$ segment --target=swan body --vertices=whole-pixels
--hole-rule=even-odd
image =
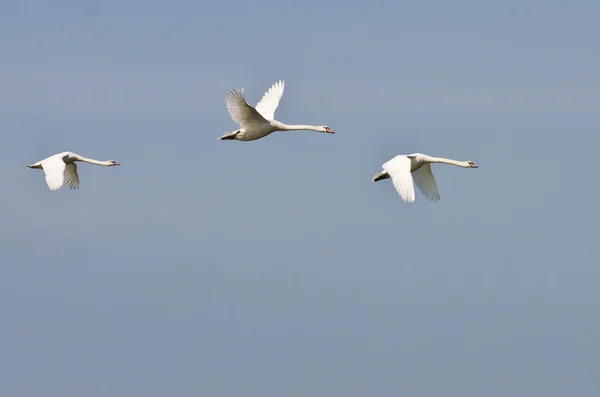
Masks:
[[[240,125],[240,129],[232,132],[226,133],[218,139],[223,140],[229,140],[250,141],[262,138],[276,131],[309,130],[313,130],[319,132],[332,134],[335,132],[326,126],[302,125],[287,125],[274,119],[274,115],[284,91],[284,82],[281,80],[272,85],[265,93],[259,103],[254,107],[250,106],[245,99],[243,88],[234,90],[229,93],[226,99],[226,103],[228,111],[232,119]]]
[[[71,152],[62,152],[49,157],[34,164],[26,166],[27,168],[38,169],[43,169],[48,187],[52,191],[58,190],[66,181],[71,189],[76,189],[80,186],[80,182],[77,169],[76,161],[105,166],[115,166],[120,164],[113,160],[101,161],[86,158]]]
[[[405,155],[398,155],[382,165],[383,171],[377,174],[373,178],[373,182],[391,178],[394,186],[401,198],[406,202],[410,203],[414,202],[415,198],[414,183],[426,197],[429,201],[434,202],[438,201],[440,197],[434,176],[431,170],[431,163],[440,163],[449,164],[465,168],[479,168],[476,164],[471,161],[458,161],[449,159],[433,157],[419,153]]]

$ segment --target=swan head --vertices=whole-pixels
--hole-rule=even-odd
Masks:
[[[468,164],[470,168],[478,168],[478,165],[471,161],[468,161],[467,164]]]
[[[120,163],[119,163],[114,160],[110,160],[107,162],[111,163],[108,165],[113,166],[120,166]]]
[[[320,126],[318,130],[320,132],[333,134],[336,133],[327,126]]]

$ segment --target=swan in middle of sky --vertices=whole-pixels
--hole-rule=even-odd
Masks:
[[[229,140],[250,141],[262,138],[276,131],[309,130],[313,130],[318,132],[335,134],[328,126],[300,125],[288,125],[278,121],[274,120],[274,115],[284,91],[284,82],[281,80],[271,86],[269,90],[265,93],[260,101],[255,108],[249,105],[245,100],[243,88],[234,90],[229,93],[226,99],[226,103],[228,111],[232,119],[240,125],[240,129],[226,134],[217,139],[224,140]]]
[[[421,192],[426,196],[429,201],[434,202],[438,201],[440,197],[435,179],[431,170],[431,163],[441,163],[453,165],[465,168],[479,168],[476,164],[471,161],[460,161],[443,158],[432,157],[421,153],[415,153],[407,155],[399,155],[393,158],[382,165],[383,171],[377,174],[373,178],[373,182],[391,178],[394,186],[400,196],[405,202],[412,203],[415,199],[413,180]]]

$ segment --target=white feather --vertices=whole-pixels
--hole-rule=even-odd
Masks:
[[[282,96],[284,92],[284,82],[281,80],[274,84],[263,96],[262,98],[256,106],[256,111],[262,115],[266,120],[274,120],[274,114],[278,106]]]

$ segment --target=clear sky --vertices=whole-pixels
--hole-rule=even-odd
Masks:
[[[9,397],[316,396],[597,397],[600,393],[600,265],[597,156],[600,139],[600,4],[596,1],[381,1],[216,2],[136,0],[96,2],[25,1],[0,2],[0,141],[2,189],[0,219],[0,395]],[[284,78],[287,87],[275,117],[283,122],[329,125],[336,135],[305,131],[276,133],[256,142],[217,141],[219,136],[236,128],[225,107],[227,91],[244,85],[248,101],[254,105],[272,83]],[[373,184],[371,178],[391,156],[416,152],[478,163],[479,170],[433,165],[442,200],[431,204],[418,192],[415,204],[403,203],[389,181]],[[80,164],[81,189],[48,191],[41,171],[24,167],[62,150],[123,164],[113,169]]]

